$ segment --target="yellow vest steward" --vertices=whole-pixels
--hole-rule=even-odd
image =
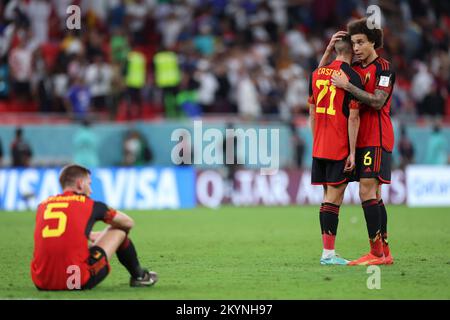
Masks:
[[[129,53],[128,60],[128,69],[126,79],[126,83],[128,87],[133,88],[139,89],[145,86],[146,78],[146,60],[145,56],[141,53],[134,51]]]
[[[155,75],[156,85],[161,88],[172,87],[177,86],[180,82],[180,72],[178,64],[178,60],[176,54],[172,52],[159,52],[154,56],[155,68]]]

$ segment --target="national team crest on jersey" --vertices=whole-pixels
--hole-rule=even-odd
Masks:
[[[364,83],[365,86],[368,82],[369,84],[370,78],[370,73],[366,73]]]

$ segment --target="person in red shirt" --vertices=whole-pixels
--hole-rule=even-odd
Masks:
[[[369,253],[356,260],[350,262],[349,265],[369,265],[392,264],[393,260],[387,240],[387,212],[381,197],[381,184],[390,184],[391,174],[391,160],[394,141],[394,134],[390,116],[391,97],[395,80],[395,74],[391,69],[389,62],[378,56],[376,50],[383,46],[383,29],[371,25],[366,18],[348,23],[348,33],[351,37],[355,57],[357,62],[352,66],[364,80],[364,91],[349,82],[347,78],[341,74],[333,75],[332,82],[336,87],[341,88],[350,93],[363,104],[360,111],[361,123],[357,141],[356,162],[356,170],[360,183],[360,195],[367,225],[371,249]]]
[[[90,170],[78,165],[69,165],[62,169],[59,178],[63,193],[46,199],[38,205],[34,237],[34,251],[31,266],[32,281],[39,290],[56,290],[91,289],[103,281],[110,271],[109,261],[115,253],[120,263],[130,272],[130,286],[135,287],[150,286],[157,282],[158,278],[156,273],[142,268],[138,260],[136,250],[128,235],[135,222],[127,215],[90,198],[91,190]],[[93,225],[98,221],[102,221],[110,225],[102,232],[92,232]]]
[[[335,43],[335,48],[337,55],[336,59],[328,65],[316,69],[311,75],[309,89],[310,97],[308,101],[310,106],[310,118],[313,137],[313,159],[311,176],[312,184],[324,186],[324,202],[321,206],[319,215],[323,242],[323,251],[320,261],[321,265],[346,265],[348,261],[338,256],[335,251],[335,240],[337,232],[339,211],[347,184],[352,178],[351,172],[355,169],[355,149],[359,123],[359,104],[349,93],[332,85],[331,80],[333,74],[338,73],[344,70],[349,81],[359,88],[363,88],[362,82],[359,76],[350,66],[352,58],[352,48],[349,36]]]

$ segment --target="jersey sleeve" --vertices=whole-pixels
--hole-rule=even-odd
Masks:
[[[361,78],[357,72],[352,69],[349,65],[345,64],[346,65],[342,65],[342,69],[347,75],[349,79],[349,82],[356,87],[362,90],[364,90],[364,86],[362,81]],[[360,109],[361,103],[352,95],[350,95],[349,106],[350,109]]]
[[[118,212],[114,209],[108,206],[102,202],[95,201],[94,204],[93,209],[93,213],[92,213],[94,221],[102,221],[109,224],[113,220],[117,213]]]
[[[310,75],[309,84],[309,94],[308,103],[313,105],[315,104],[314,95],[312,84],[312,82],[313,74]]]
[[[375,90],[382,90],[390,94],[392,92],[393,86],[395,82],[395,73],[391,70],[389,66],[387,66],[383,68],[378,68],[376,74],[376,81]]]

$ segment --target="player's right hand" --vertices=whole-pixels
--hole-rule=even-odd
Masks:
[[[346,36],[349,33],[346,31],[337,31],[332,37],[328,45],[326,50],[329,51],[330,51],[334,50],[334,46],[336,42],[342,39],[342,37]]]
[[[92,243],[96,242],[96,241],[100,235],[102,233],[100,232],[91,231],[91,233],[89,235],[89,239]]]
[[[346,163],[344,168],[344,172],[348,173],[353,171],[355,167],[355,154],[350,154],[347,158]]]

